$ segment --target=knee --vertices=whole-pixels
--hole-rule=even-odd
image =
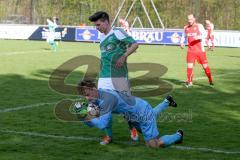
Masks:
[[[187,68],[193,68],[193,63],[187,63]]]
[[[208,64],[206,63],[202,65],[204,69],[208,67]]]
[[[164,147],[164,144],[161,140],[157,139],[152,139],[148,141],[146,141],[146,146],[151,148],[155,148]]]

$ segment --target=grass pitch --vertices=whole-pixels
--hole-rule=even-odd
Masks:
[[[0,40],[0,145],[0,160],[9,160],[22,159],[26,160],[39,159],[54,159],[58,160],[65,159],[105,159],[103,160],[113,159],[146,160],[166,159],[173,160],[178,159],[182,160],[187,159],[240,159],[240,104],[239,100],[240,96],[240,48],[218,48],[213,52],[208,52],[207,54],[215,85],[212,89],[205,78],[204,72],[200,66],[196,64],[194,71],[194,88],[185,88],[183,85],[186,75],[186,49],[182,50],[177,46],[143,45],[139,47],[138,51],[129,57],[128,63],[155,63],[163,65],[168,69],[166,73],[160,76],[157,73],[155,78],[159,76],[164,82],[172,86],[170,89],[153,96],[144,94],[144,98],[154,106],[164,99],[167,94],[173,95],[178,103],[177,109],[169,108],[160,117],[158,122],[160,134],[169,134],[175,132],[177,128],[181,128],[185,131],[184,142],[185,143],[168,148],[160,149],[150,149],[144,146],[142,136],[139,143],[131,143],[127,125],[122,118],[114,115],[113,126],[114,143],[104,146],[99,145],[98,139],[103,134],[99,130],[86,127],[80,122],[68,122],[59,120],[54,113],[55,104],[64,99],[70,98],[75,99],[77,95],[64,94],[57,92],[49,87],[49,77],[54,70],[64,63],[75,57],[82,55],[90,55],[99,57],[99,53],[98,44],[86,43],[60,42],[57,52],[52,52],[46,42],[40,41]],[[66,79],[64,83],[71,84],[76,84],[83,76],[87,69],[86,65],[76,68]],[[141,71],[130,71],[130,77],[135,78],[147,73],[144,69]],[[146,78],[145,82],[151,85],[151,79]],[[140,87],[140,89],[150,89]]]

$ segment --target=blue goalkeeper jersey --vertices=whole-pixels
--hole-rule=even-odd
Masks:
[[[111,116],[111,113],[114,113],[123,114],[123,115],[127,121],[131,121],[135,128],[136,128],[142,133],[145,141],[148,141],[152,139],[157,137],[159,134],[157,127],[156,116],[155,118],[154,112],[150,104],[144,100],[140,98],[134,96],[111,90],[103,89],[99,89],[98,91],[99,95],[98,99],[96,99],[95,103],[99,106],[100,110],[100,117],[104,115],[105,115],[105,119]]]
[[[152,120],[155,118],[154,115],[153,110],[150,104],[146,101],[140,98],[130,95],[124,93],[111,90],[104,89],[100,89],[98,90],[99,94],[99,98],[95,101],[100,108],[100,115],[103,115],[110,112],[121,114],[123,114],[126,119],[133,122],[145,122],[148,120]]]

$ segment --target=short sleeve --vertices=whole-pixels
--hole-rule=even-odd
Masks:
[[[114,33],[118,40],[119,39],[121,41],[125,42],[129,44],[136,43],[136,41],[125,31],[121,28],[115,28],[114,31]]]

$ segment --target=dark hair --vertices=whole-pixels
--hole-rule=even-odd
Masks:
[[[108,13],[107,13],[103,11],[99,11],[95,13],[89,17],[89,21],[94,22],[96,22],[98,20],[105,21],[106,19],[109,23],[109,17]]]
[[[87,88],[91,89],[96,88],[96,84],[91,80],[83,80],[79,82],[77,88],[79,94],[84,95],[84,90]]]

